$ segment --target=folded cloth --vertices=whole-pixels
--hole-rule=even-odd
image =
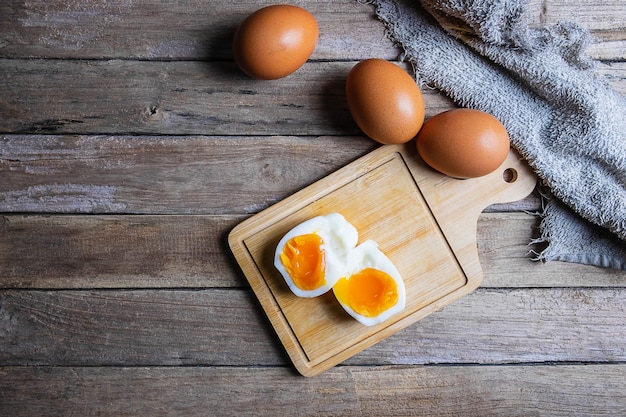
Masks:
[[[586,30],[572,23],[559,23],[551,27],[531,28],[524,20],[524,0],[421,0],[373,0],[377,16],[386,25],[389,36],[404,50],[403,59],[412,64],[419,82],[443,91],[459,105],[489,112],[498,118],[508,130],[512,144],[536,171],[540,179],[549,190],[541,224],[541,237],[533,242],[547,242],[547,247],[537,255],[537,259],[566,261],[626,270],[626,99],[593,73],[594,61],[582,55],[590,35]]]

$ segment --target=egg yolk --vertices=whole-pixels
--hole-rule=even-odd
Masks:
[[[334,292],[337,298],[342,304],[346,305],[360,315],[367,317],[375,317],[387,310],[397,303],[399,297],[396,282],[391,276],[384,272],[373,268],[366,268],[347,278],[341,278],[334,287]]]
[[[286,244],[280,256],[281,261],[292,280],[297,287],[305,291],[317,289],[326,283],[325,274],[325,255],[324,251],[321,247],[324,242],[322,238],[316,234],[306,234],[293,237]]]

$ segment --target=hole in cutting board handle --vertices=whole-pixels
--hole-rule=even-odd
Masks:
[[[513,183],[517,180],[518,176],[517,170],[513,168],[508,168],[503,171],[503,178],[505,182],[509,183]]]

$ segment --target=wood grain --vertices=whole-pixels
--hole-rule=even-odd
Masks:
[[[115,216],[25,215],[17,214],[5,214],[0,219],[0,288],[64,289],[69,288],[154,288],[160,287],[237,288],[249,286],[227,251],[226,237],[233,227],[245,219],[243,215],[171,216],[125,215]],[[621,271],[607,270],[585,265],[556,262],[546,264],[532,261],[530,241],[535,235],[538,219],[528,213],[485,213],[479,217],[477,230],[478,250],[485,277],[482,286],[499,288],[550,287],[626,287],[625,273]]]
[[[0,140],[0,212],[58,213],[163,214],[252,214],[265,208],[344,166],[378,147],[374,142],[361,136],[319,137],[275,136],[268,137],[248,136],[213,137],[205,136],[168,137],[142,136],[4,135]],[[498,207],[498,211],[536,210],[541,206],[536,194],[524,200]]]
[[[0,210],[4,212],[190,214],[254,213],[339,168],[376,147],[372,141],[362,137],[257,137],[253,136],[201,137],[38,136],[5,135],[0,143],[0,171],[4,179],[0,183]]]
[[[183,0],[172,3],[164,3],[152,0],[118,1],[111,3],[95,1],[88,1],[75,4],[57,0],[50,1],[40,0],[23,5],[16,2],[4,2],[0,7],[0,54],[10,57],[87,58],[133,58],[159,60],[217,60],[232,59],[231,45],[235,29],[247,15],[261,7],[276,3],[268,0],[248,0],[235,2]],[[312,58],[328,60],[359,58],[369,54],[392,59],[399,54],[385,37],[382,26],[371,28],[374,19],[372,6],[355,4],[353,0],[333,1],[332,6],[323,1],[296,1],[291,4],[299,5],[314,13],[320,28],[320,38]]]
[[[343,79],[354,62],[374,56],[396,61],[400,55],[368,4],[355,1],[293,0],[316,14],[322,34],[311,60],[295,74],[277,83],[257,83],[244,77],[233,63],[229,42],[240,19],[270,1],[180,0],[172,3],[148,0],[9,0],[0,2],[0,332],[0,416],[64,415],[347,415],[614,416],[626,414],[624,307],[625,272],[559,262],[546,264],[530,261],[528,240],[537,234],[538,193],[518,203],[490,206],[478,219],[477,245],[485,279],[480,289],[316,378],[299,378],[227,248],[226,236],[235,224],[377,148],[352,123],[343,98]],[[527,17],[533,26],[573,20],[588,28],[593,39],[586,52],[599,60],[594,72],[626,95],[626,38],[623,0],[529,0]],[[424,85],[428,116],[453,106],[450,100]]]
[[[0,361],[3,365],[82,366],[178,366],[184,365],[243,366],[255,365],[291,367],[291,363],[250,290],[218,289],[160,290],[19,291],[15,290],[0,291],[0,321],[3,337],[0,343]],[[626,330],[622,321],[626,312],[626,288],[480,289],[354,356],[345,363],[354,365],[487,364],[560,362],[603,362],[618,363],[626,361]]]
[[[515,212],[501,213],[483,213],[478,222],[478,245],[481,264],[485,272],[484,287],[626,287],[626,271],[605,269],[587,265],[558,262],[530,262],[544,246],[530,243],[532,239],[539,237],[539,217],[528,212]]]
[[[183,367],[98,368],[68,367],[36,368],[30,367],[0,368],[1,413],[17,417],[48,416],[100,415],[133,416],[138,414],[170,416],[207,416],[207,409],[215,416],[230,415],[246,416],[265,415],[331,415],[354,416],[409,415],[413,416],[464,415],[523,417],[539,415],[560,416],[616,416],[623,413],[626,400],[626,370],[623,365],[572,365],[504,366],[422,366],[416,367],[390,366],[338,367],[317,378],[298,378],[287,368]],[[48,405],[63,399],[64,408],[50,409]],[[582,387],[587,395],[579,395]]]
[[[349,113],[345,99],[345,78],[355,62],[314,62],[306,64],[294,74],[276,82],[253,80],[243,74],[233,62],[152,62],[117,60],[103,61],[29,60],[5,60],[0,60],[0,80],[5,87],[5,93],[0,98],[0,131],[22,133],[123,133],[184,135],[195,134],[226,135],[348,135],[361,134]],[[424,93],[429,115],[452,107],[451,101],[429,88]]]
[[[37,215],[5,214],[0,217],[0,288],[49,289],[112,288],[158,288],[164,286],[175,288],[195,287],[202,288],[241,288],[249,286],[227,250],[226,237],[233,227],[245,219],[245,215],[170,216],[166,215]],[[550,287],[626,287],[626,272],[602,269],[596,267],[557,262],[546,264],[532,261],[529,251],[538,247],[529,245],[536,233],[539,219],[531,214],[519,212],[483,213],[479,218],[477,228],[477,245],[485,278],[481,287],[503,288]]]
[[[345,99],[345,79],[355,61],[309,62],[289,77],[273,82],[253,80],[247,77],[231,62],[155,62],[116,60],[105,61],[29,60],[0,59],[0,81],[4,87],[4,94],[0,95],[0,131],[18,133],[128,134],[183,135],[361,135],[349,113]],[[625,62],[598,66],[597,73],[621,93],[626,93]],[[453,107],[451,100],[432,89],[422,88],[428,117]]]
[[[228,230],[232,228],[239,217],[222,216],[28,216],[0,216],[0,286],[7,288],[28,288],[34,286],[48,288],[125,288],[152,287],[245,287],[245,281],[236,274],[236,270],[225,251],[225,237]]]
[[[39,0],[23,3],[10,1],[0,4],[0,57],[21,58],[43,57],[48,58],[106,59],[127,58],[158,60],[223,60],[232,58],[231,45],[234,32],[237,26],[248,14],[265,5],[273,4],[272,0],[227,2],[185,0],[167,4],[151,0],[118,1],[114,2],[84,1],[75,3],[59,0]],[[376,23],[372,6],[350,0],[332,1],[332,8],[326,1],[292,1],[314,14],[320,27],[320,39],[312,57],[313,60],[351,60],[372,57],[395,59],[400,53],[385,36],[383,27]],[[595,58],[608,59],[606,51],[614,58],[624,59],[625,40],[622,15],[613,11],[622,7],[618,0],[601,3],[591,0],[572,2],[549,2],[534,0],[527,2],[527,17],[532,24],[553,24],[562,20],[575,21],[592,31],[595,40],[589,51]],[[611,42],[611,48],[602,47],[603,42]]]

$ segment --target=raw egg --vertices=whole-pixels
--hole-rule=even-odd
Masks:
[[[345,275],[333,286],[333,291],[337,299],[347,313],[364,325],[371,326],[380,323],[405,309],[406,293],[404,283],[400,274],[389,258],[378,249],[376,242],[368,239],[350,252],[346,264]]]
[[[358,233],[355,227],[351,224],[339,213],[332,213],[328,215],[315,217],[304,222],[291,229],[279,242],[275,253],[274,264],[294,294],[301,297],[316,297],[326,292],[344,275],[345,261],[349,252],[356,246],[358,239]]]
[[[372,58],[360,62],[353,67],[347,76],[346,85],[346,98],[351,115],[360,129],[370,138],[383,144],[393,144],[406,143],[415,137],[423,124],[425,110],[423,98],[420,90],[413,78],[403,69],[388,61],[380,59]]]
[[[417,136],[416,144],[419,155],[431,167],[447,175],[457,178],[472,178],[486,175],[496,170],[505,160],[510,149],[510,140],[507,130],[497,118],[490,114],[482,111],[464,108],[459,108],[437,114],[426,121]]]
[[[262,8],[251,14],[239,25],[234,36],[233,47],[234,58],[241,70],[253,78],[269,80],[281,78],[293,73],[305,63],[312,53],[318,40],[318,26],[315,17],[310,13],[302,8],[290,5],[274,5]]]

